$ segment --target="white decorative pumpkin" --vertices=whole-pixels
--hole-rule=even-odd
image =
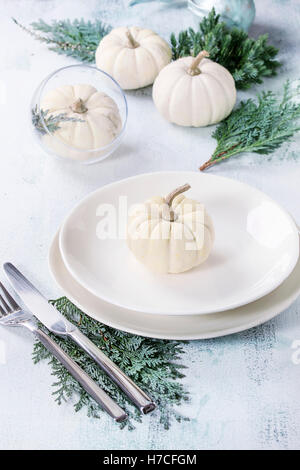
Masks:
[[[136,208],[133,214],[129,216],[127,231],[127,242],[130,249],[138,260],[154,271],[162,273],[178,273],[186,271],[204,262],[210,254],[214,239],[214,231],[212,222],[205,210],[204,205],[194,200],[188,199],[182,194],[191,187],[187,184],[178,188],[166,197],[154,197]]]
[[[97,67],[110,74],[119,84],[124,89],[135,89],[151,85],[162,68],[166,66],[171,61],[172,53],[170,48],[166,41],[149,29],[142,29],[138,27],[120,27],[114,29],[100,41],[99,45],[96,52],[96,63]]]
[[[220,122],[230,114],[236,101],[236,92],[234,79],[227,69],[220,65],[206,58],[209,54],[205,51],[201,51],[196,58],[190,57],[181,58],[166,66],[159,74],[154,83],[153,90],[153,100],[158,110],[164,118],[173,123],[183,126],[187,126],[202,127]]]
[[[47,116],[51,115],[56,116],[60,114],[64,114],[68,118],[74,119],[71,121],[61,121],[53,135],[46,134],[43,138],[45,144],[54,150],[57,154],[67,158],[80,159],[84,160],[92,157],[91,156],[89,152],[77,152],[76,149],[81,150],[87,150],[99,149],[111,143],[121,131],[122,127],[122,123],[118,107],[113,99],[106,94],[87,84],[79,84],[75,85],[65,85],[50,91],[44,96],[41,102],[41,107],[44,111],[48,110]],[[98,154],[93,157],[101,156],[101,149]]]

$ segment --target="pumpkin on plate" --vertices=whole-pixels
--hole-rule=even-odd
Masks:
[[[100,41],[99,45],[96,52],[96,66],[112,76],[119,84],[124,89],[136,89],[151,85],[162,68],[166,66],[171,60],[172,54],[171,50],[167,42],[154,32],[149,29],[142,29],[138,27],[120,27],[114,29]]]
[[[58,128],[54,134],[46,134],[43,138],[46,144],[62,157],[79,159],[78,154],[74,149],[87,150],[100,149],[111,143],[121,131],[122,127],[122,122],[117,104],[111,97],[88,84],[78,84],[76,85],[64,85],[48,92],[43,98],[41,102],[41,109],[48,112],[52,116],[63,114],[67,117],[74,120],[60,122]],[[81,152],[79,158],[86,159],[90,157],[87,152]]]
[[[171,192],[166,198],[160,197],[154,197],[135,209],[133,214],[129,216],[127,231],[127,242],[130,249],[137,259],[153,271],[164,273],[180,273],[188,270],[204,262],[208,257],[211,251],[214,239],[214,231],[212,222],[203,205],[196,201],[185,197],[182,193],[191,188],[187,184]]]
[[[236,91],[234,79],[228,70],[219,64],[208,59],[209,54],[205,51],[201,51],[196,58],[192,57],[186,57],[178,59],[165,67],[159,74],[154,83],[153,90],[153,100],[158,110],[164,118],[173,123],[183,126],[189,126],[200,127],[218,123],[227,117],[231,112],[236,101]]]

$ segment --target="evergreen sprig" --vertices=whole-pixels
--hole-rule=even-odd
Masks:
[[[76,19],[72,21],[68,20],[62,20],[58,21],[54,20],[49,24],[40,18],[37,22],[31,23],[32,30],[20,24],[17,20],[13,18],[14,22],[25,31],[41,42],[48,44],[50,50],[73,57],[83,62],[95,62],[95,52],[101,39],[110,32],[111,27],[106,25],[101,20],[89,21],[81,20]]]
[[[31,110],[32,116],[32,123],[36,130],[43,135],[47,133],[45,126],[46,126],[48,130],[51,134],[60,129],[60,123],[69,121],[74,122],[84,122],[84,120],[68,116],[66,113],[62,113],[55,115],[49,114],[49,110],[45,110],[41,109],[40,112],[36,106]]]
[[[183,386],[178,380],[184,377],[182,370],[185,367],[177,362],[184,352],[181,343],[174,341],[156,340],[125,333],[106,326],[92,319],[86,315],[66,298],[63,297],[52,302],[55,307],[70,321],[76,324],[85,335],[105,353],[131,378],[152,397],[158,406],[158,411],[153,412],[159,415],[159,422],[165,429],[169,428],[173,417],[179,422],[187,419],[174,409],[174,405],[179,405],[188,400],[188,395]],[[84,391],[80,385],[40,342],[34,344],[33,359],[35,363],[45,359],[49,360],[52,370],[52,374],[55,378],[54,389],[55,401],[59,404],[76,396],[78,401],[74,405],[76,412],[85,407],[89,417],[99,418],[103,409]],[[141,422],[141,413],[132,404],[123,393],[108,377],[95,362],[72,342],[50,334],[51,336],[73,360],[89,374],[129,415],[129,419],[124,423],[119,424],[122,428],[126,425],[130,430],[134,429],[133,421]]]
[[[283,92],[281,97],[270,91],[260,93],[257,97],[257,102],[251,99],[241,103],[239,107],[226,119],[218,125],[212,136],[217,140],[217,146],[211,158],[204,164],[199,169],[204,170],[218,163],[241,153],[248,152],[252,152],[260,154],[269,154],[275,151],[283,144],[291,140],[295,133],[300,130],[300,81],[296,82],[294,88],[288,80],[284,85]]]
[[[195,56],[202,50],[207,50],[210,55],[210,59],[217,62],[222,65],[230,71],[234,78],[237,88],[242,89],[250,88],[254,83],[262,83],[262,78],[276,75],[276,70],[280,64],[275,58],[279,50],[268,44],[268,38],[267,34],[259,36],[257,40],[249,37],[248,34],[241,29],[236,28],[230,29],[225,23],[220,21],[220,15],[216,15],[214,7],[209,14],[200,23],[197,32],[191,28],[179,33],[178,38],[173,33],[170,38],[173,56],[173,60],[186,56]]]

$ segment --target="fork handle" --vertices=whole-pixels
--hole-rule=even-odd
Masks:
[[[154,410],[156,406],[149,396],[142,390],[112,361],[91,341],[78,329],[76,329],[68,333],[68,337],[70,338],[90,356],[124,392],[137,407],[141,410],[144,415]]]
[[[39,340],[53,355],[57,360],[61,362],[70,373],[81,385],[90,396],[117,422],[121,422],[128,418],[123,409],[116,403],[92,380],[87,373],[78,366],[58,345],[52,338],[39,329],[35,329],[34,334]]]

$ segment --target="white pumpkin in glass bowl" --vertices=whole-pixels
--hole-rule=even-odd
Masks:
[[[105,93],[88,84],[76,84],[72,85],[64,85],[54,89],[45,94],[41,101],[41,110],[49,116],[56,117],[61,115],[65,118],[59,124],[54,132],[45,133],[43,137],[44,144],[51,149],[57,154],[66,158],[77,160],[89,160],[91,150],[104,148],[110,144],[120,133],[122,129],[122,122],[118,107],[114,100]],[[93,157],[100,157],[102,151],[101,150]]]
[[[228,70],[219,64],[208,59],[209,54],[205,51],[201,51],[196,58],[192,57],[184,57],[177,60],[168,65],[160,72],[153,85],[153,100],[158,110],[164,118],[173,123],[183,126],[203,127],[220,122],[230,114],[236,102],[236,91],[234,79]]]
[[[171,192],[167,197],[155,197],[148,200],[143,205],[138,205],[128,219],[127,236],[127,245],[137,259],[153,271],[160,273],[179,273],[189,270],[205,261],[208,257],[212,249],[214,238],[214,231],[213,224],[203,205],[197,201],[185,197],[182,193],[191,188],[186,184]]]
[[[137,27],[119,27],[114,29],[100,41],[99,45],[96,52],[96,63],[97,67],[111,75],[119,84],[125,90],[141,88],[152,84],[160,71],[164,67],[171,62],[172,52],[167,42],[150,29],[144,29]]]

